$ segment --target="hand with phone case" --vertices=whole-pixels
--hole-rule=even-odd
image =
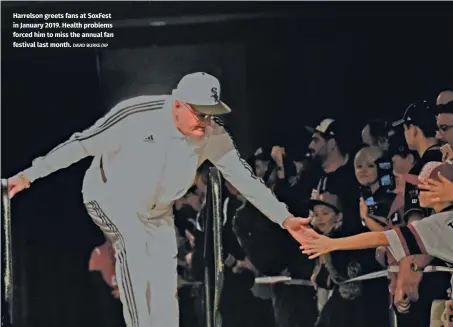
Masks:
[[[361,197],[366,205],[367,209],[367,213],[366,216],[369,214],[373,215],[375,211],[377,208],[377,204],[374,198],[371,188],[368,186],[361,186],[360,189],[361,193]],[[362,215],[362,209],[361,211],[361,217]]]
[[[362,220],[362,225],[366,227],[371,231],[382,231],[385,229],[382,225],[386,226],[386,219],[382,217],[370,214],[369,210],[375,206],[373,205],[369,206],[363,198],[361,198],[360,201],[360,213]],[[368,198],[369,202],[370,205],[371,203],[371,198]]]
[[[388,225],[387,218],[376,215],[378,208],[378,204],[375,200],[372,192],[370,187],[366,186],[361,186],[361,196],[359,206],[360,210],[360,214],[362,221],[362,225],[366,227],[372,231],[380,231],[384,230],[384,226]]]

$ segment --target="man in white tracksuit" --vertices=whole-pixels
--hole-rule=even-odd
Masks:
[[[115,248],[117,277],[125,320],[128,327],[178,327],[177,278],[177,248],[172,209],[173,202],[184,195],[194,181],[197,168],[206,160],[211,161],[238,190],[270,219],[288,230],[296,240],[305,232],[308,220],[293,217],[283,203],[279,202],[265,185],[254,176],[250,168],[239,155],[231,138],[218,119],[213,116],[229,113],[231,109],[220,100],[220,82],[214,77],[203,72],[185,75],[171,95],[157,96],[141,96],[120,102],[108,114],[82,133],[77,133],[44,156],[34,160],[32,166],[8,180],[10,198],[33,182],[88,156],[95,156],[85,176],[83,184],[83,198],[88,212],[94,221],[111,240]]]

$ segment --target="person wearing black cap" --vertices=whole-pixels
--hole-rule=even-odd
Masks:
[[[437,129],[436,120],[435,116],[425,102],[420,104],[411,104],[405,111],[403,118],[393,123],[393,127],[403,127],[405,139],[409,149],[417,152],[420,157],[409,172],[411,174],[419,174],[425,163],[432,161],[442,161],[442,155],[439,144],[435,137]],[[420,207],[418,200],[418,190],[416,186],[411,187],[406,184],[405,195],[405,217],[406,223],[410,223],[413,219],[420,219],[429,214]]]
[[[362,231],[363,227],[358,213],[360,209],[358,205],[360,196],[359,185],[356,179],[353,163],[349,156],[349,139],[347,129],[341,126],[340,121],[328,118],[325,118],[316,128],[306,127],[308,131],[312,132],[312,139],[309,148],[312,158],[322,167],[322,173],[312,190],[311,197],[314,198],[327,191],[340,196],[342,202],[344,207],[344,220],[342,226],[344,232],[351,235]]]
[[[422,268],[430,263],[442,265],[430,256],[422,255],[404,258],[400,263],[397,286],[394,302],[398,310],[405,311],[400,304],[406,302],[405,296],[416,298],[414,294],[419,291],[420,295],[419,299],[411,305],[410,311],[403,314],[397,314],[398,320],[398,326],[405,327],[420,325],[429,326],[431,305],[432,301],[442,295],[448,287],[449,279],[448,274],[425,275],[420,271],[411,270],[413,262]],[[402,119],[393,123],[394,127],[404,127],[404,135],[409,149],[417,152],[420,157],[408,173],[417,176],[427,162],[442,162],[442,155],[438,142],[435,137],[437,129],[436,118],[434,114],[425,102],[420,104],[411,104],[406,110]],[[404,216],[406,224],[422,219],[431,213],[427,210],[421,207],[418,198],[419,191],[418,186],[406,183],[405,188],[405,197]]]
[[[321,311],[315,327],[360,327],[365,326],[385,327],[389,326],[388,311],[388,299],[387,282],[386,278],[381,278],[345,283],[345,281],[380,269],[378,263],[374,258],[374,251],[362,250],[350,252],[343,251],[322,257],[312,279],[321,287],[330,286],[328,280],[333,283],[333,292]],[[342,237],[341,225],[344,220],[343,208],[340,197],[329,192],[325,192],[309,201],[313,214],[312,222],[314,229],[325,235],[335,238]]]

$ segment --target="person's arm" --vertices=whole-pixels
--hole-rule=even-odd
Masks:
[[[393,254],[398,261],[409,255],[417,255],[415,262],[418,266],[423,267],[429,264],[433,256],[449,262],[453,262],[453,234],[453,215],[448,212],[444,213],[436,214],[422,220],[413,223],[406,227],[402,227],[394,230],[400,230],[397,236],[393,236],[392,245],[398,252]]]
[[[392,254],[397,261],[399,261],[405,257],[412,254],[422,254],[420,247],[415,243],[417,242],[413,233],[414,228],[410,226],[406,227],[396,228],[382,232],[369,232],[343,238],[329,239],[331,244],[329,246],[332,250],[330,251],[347,250],[354,250],[370,248],[375,248],[381,246],[389,246]],[[409,244],[413,246],[408,246]]]
[[[415,301],[419,298],[418,287],[423,275],[422,270],[432,262],[434,256],[449,262],[453,262],[453,216],[448,212],[445,213],[436,214],[419,221],[416,221],[406,227],[395,229],[398,239],[394,235],[393,245],[391,249],[399,263],[399,270],[397,287],[398,301],[403,296],[408,296],[411,300]]]
[[[287,204],[288,208],[293,208],[293,202],[297,202],[298,198],[293,195],[298,194],[290,181],[290,177],[296,179],[297,172],[294,163],[288,160],[286,156],[279,157],[273,158],[277,166],[277,178],[273,190],[278,199],[283,202]],[[273,157],[277,155],[277,150],[274,150],[280,148],[274,146],[272,152]]]
[[[361,214],[360,215],[364,225],[371,231],[383,231],[387,229],[388,223],[388,219],[382,216],[375,214],[370,214],[368,208],[363,199],[364,198],[361,198],[360,203],[360,210]]]
[[[306,236],[301,243],[302,244],[301,248],[303,253],[309,256],[310,260],[328,253],[341,250],[355,250],[373,248],[389,245],[386,235],[382,232],[367,232],[352,236],[340,238],[330,238],[321,234]]]
[[[277,167],[277,176],[279,180],[286,179],[292,176],[293,176],[297,175],[297,171],[294,163],[289,160],[288,159],[286,155],[285,148],[278,146],[273,146],[271,153],[271,156],[275,163]]]
[[[301,243],[303,252],[313,258],[333,251],[344,250],[353,250],[371,248],[381,246],[388,246],[391,256],[398,262],[409,256],[414,256],[414,262],[420,267],[424,267],[432,261],[431,254],[444,260],[453,262],[453,244],[451,241],[453,233],[453,215],[447,214],[439,214],[426,219],[412,223],[408,226],[398,227],[382,232],[369,232],[343,238],[334,239],[318,234],[313,237],[305,237]]]
[[[116,150],[120,148],[121,144],[133,138],[138,133],[143,130],[149,112],[162,107],[165,101],[157,97],[137,97],[119,103],[106,115],[100,119],[91,127],[80,133],[76,133],[71,136],[69,140],[59,145],[44,156],[38,158],[33,161],[32,166],[24,170],[22,174],[31,182],[44,177],[58,170],[63,169],[77,162],[86,157]]]
[[[288,210],[286,205],[278,200],[272,192],[264,183],[262,180],[255,176],[252,169],[240,155],[232,139],[222,126],[214,123],[214,131],[210,136],[204,152],[205,157],[219,169],[227,180],[252,204],[271,220],[282,225],[284,220],[292,215]]]
[[[368,233],[363,233],[356,235],[344,238],[332,239],[332,246],[334,250],[355,250],[371,248],[376,248],[380,246],[386,246],[389,244],[387,238],[383,232],[366,232]]]

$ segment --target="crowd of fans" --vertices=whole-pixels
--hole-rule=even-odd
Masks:
[[[267,219],[236,190],[228,181],[224,181],[222,190],[225,279],[220,306],[224,327],[258,326],[263,327],[385,327],[389,326],[408,327],[453,327],[452,269],[453,264],[424,254],[413,255],[397,262],[387,247],[349,251],[338,251],[320,256],[314,260],[309,259],[285,230]],[[453,91],[442,91],[435,104],[417,103],[408,107],[399,121],[389,122],[381,119],[370,122],[363,127],[361,147],[357,149],[347,128],[337,119],[325,118],[315,128],[307,127],[312,136],[307,155],[303,161],[292,160],[296,156],[281,146],[260,147],[247,161],[254,171],[295,216],[312,217],[311,226],[319,233],[334,238],[356,235],[368,231],[382,231],[410,224],[415,221],[426,219],[435,212],[453,212],[453,176],[433,176],[436,181],[428,190],[406,182],[406,174],[419,175],[426,164],[434,161],[452,165],[453,155]],[[203,208],[205,204],[209,163],[200,166],[194,185],[182,199],[176,201],[174,208],[179,245],[179,265],[180,285],[179,294],[181,327],[204,327],[202,280],[204,263],[203,255],[204,225]],[[428,193],[434,198],[444,200],[451,204],[445,207],[421,205],[419,195]],[[288,283],[270,279],[268,284],[255,283],[256,278],[264,276],[288,276],[295,282]],[[434,272],[422,272],[429,265]]]

